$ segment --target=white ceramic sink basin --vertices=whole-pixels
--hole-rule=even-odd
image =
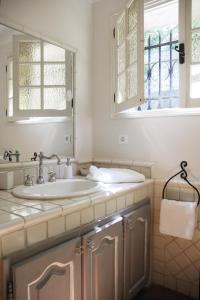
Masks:
[[[89,181],[84,179],[62,179],[52,183],[38,184],[37,184],[33,186],[19,186],[13,189],[12,194],[13,192],[13,195],[21,198],[30,199],[44,199],[42,200],[51,199],[56,199],[87,195],[91,193],[95,192],[100,188],[100,184],[96,182]]]

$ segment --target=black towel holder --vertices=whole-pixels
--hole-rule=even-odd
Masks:
[[[186,168],[188,164],[187,161],[182,161],[180,164],[181,170],[177,173],[168,179],[165,184],[163,189],[162,196],[163,200],[165,197],[165,191],[168,184],[172,179],[180,174],[180,177],[184,180],[196,191],[198,196],[198,200],[197,205],[199,205],[200,201],[200,194],[198,190],[194,185],[190,183],[187,177],[188,175],[187,176],[187,171],[184,169]]]

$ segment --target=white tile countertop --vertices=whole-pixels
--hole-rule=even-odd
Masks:
[[[97,192],[84,197],[69,198],[57,200],[29,200],[17,198],[12,195],[12,191],[0,191],[0,241],[1,243],[0,256],[4,256],[29,246],[40,241],[81,226],[120,211],[147,197],[152,198],[153,190],[153,180],[149,179],[142,183],[105,184],[102,184],[101,190]],[[13,246],[13,240],[16,240]]]

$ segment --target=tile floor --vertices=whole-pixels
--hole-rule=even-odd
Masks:
[[[192,300],[192,298],[186,296],[181,294],[174,291],[172,291],[163,287],[157,286],[152,286],[150,287],[142,290],[133,300]]]

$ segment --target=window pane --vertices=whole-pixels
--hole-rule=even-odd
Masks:
[[[117,39],[118,45],[122,44],[125,39],[126,32],[125,31],[125,14],[123,13],[120,17],[118,21],[117,28]]]
[[[45,64],[44,67],[44,85],[65,85],[65,64]]]
[[[159,48],[153,48],[151,49],[150,50],[150,61],[151,63],[155,63],[159,62]]]
[[[192,28],[200,28],[200,1],[198,0],[192,0]]]
[[[150,67],[150,72],[151,76],[150,79],[150,98],[153,99],[157,99],[159,95],[159,64],[158,62],[153,64]]]
[[[128,65],[132,64],[132,63],[136,62],[137,58],[137,30],[134,30],[130,37],[129,36],[128,43]]]
[[[134,64],[134,65],[130,67],[127,71],[127,95],[128,99],[129,99],[136,96],[137,94],[137,64]]]
[[[41,109],[41,101],[40,88],[20,88],[19,91],[19,109],[22,110],[28,110],[37,109]]]
[[[36,62],[40,61],[40,55],[41,57],[40,48],[40,42],[21,42],[23,41],[19,42],[19,61],[22,62]]]
[[[125,79],[126,81],[125,73],[124,73],[118,77],[118,88],[117,99],[117,103],[121,103],[125,101],[126,99],[125,88],[126,90],[126,84]]]
[[[191,66],[191,90],[190,94],[191,98],[200,98],[200,63],[199,65],[195,65]]]
[[[44,91],[44,109],[48,109],[65,110],[66,108],[66,89],[64,88],[45,88]]]
[[[19,85],[21,86],[25,86],[40,85],[40,76],[41,78],[40,72],[41,74],[40,65],[38,64],[19,64]]]
[[[125,44],[123,44],[118,50],[118,74],[124,71],[125,70],[126,62],[125,48]]]
[[[159,31],[153,31],[149,33],[150,39],[150,45],[152,45],[150,46],[155,45],[159,44]]]
[[[195,62],[200,62],[200,32],[196,32],[192,33],[192,61]]]
[[[44,43],[44,61],[50,61],[55,62],[53,61],[64,62],[65,60],[65,49],[62,48],[49,43]]]
[[[137,23],[137,15],[138,7],[137,9],[138,2],[137,0],[133,0],[131,4],[128,9],[128,32],[132,32],[132,30],[136,27]]]
[[[161,67],[162,70],[161,75],[161,84],[162,96],[165,97],[171,95],[169,94],[170,92],[170,83],[169,66],[169,62],[165,61],[166,62],[162,62]]]

